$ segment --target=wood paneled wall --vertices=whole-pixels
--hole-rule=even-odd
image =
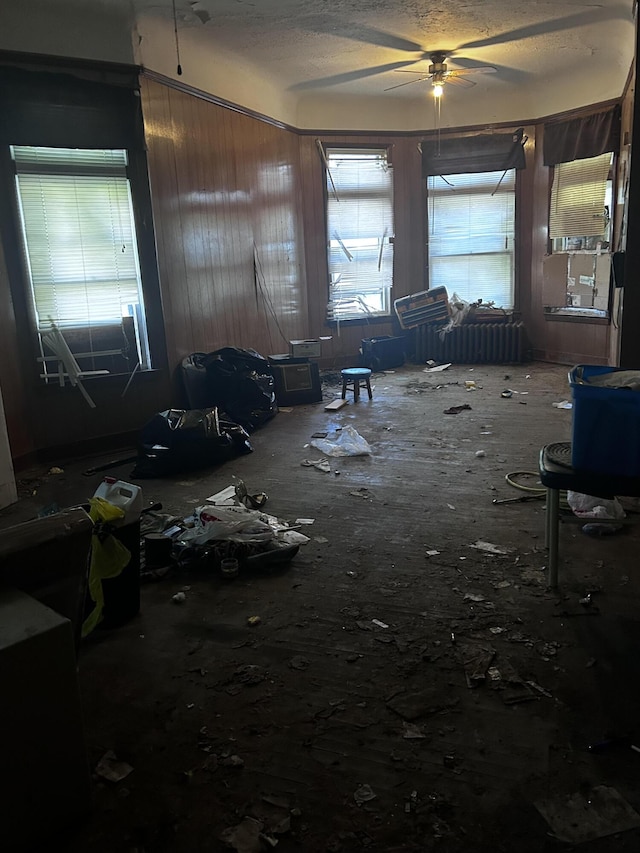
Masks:
[[[287,352],[289,339],[308,336],[304,246],[302,235],[300,168],[297,136],[289,131],[143,78],[142,97],[169,362],[174,369],[186,355],[195,352],[207,352],[226,346],[252,348],[264,355]]]

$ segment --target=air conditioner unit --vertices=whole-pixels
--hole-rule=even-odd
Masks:
[[[278,405],[293,405],[318,402],[322,400],[322,392],[318,364],[309,362],[307,359],[272,356],[269,360],[274,378],[276,399]]]

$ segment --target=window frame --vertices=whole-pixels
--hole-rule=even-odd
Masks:
[[[331,328],[335,328],[339,326],[365,326],[390,322],[394,319],[393,291],[396,268],[395,237],[396,206],[395,177],[393,158],[393,144],[378,143],[362,144],[355,142],[346,143],[329,141],[322,142],[318,140],[318,144],[322,149],[323,206],[324,226],[324,256],[326,267],[326,302],[324,312],[324,325]],[[392,268],[391,283],[388,290],[389,296],[388,313],[367,315],[345,319],[328,317],[328,308],[331,303],[331,291],[329,255],[329,244],[331,238],[329,232],[329,207],[328,154],[330,150],[345,151],[360,151],[385,152],[387,162],[392,174],[392,188],[391,211],[393,222],[393,233],[388,237],[392,250]]]
[[[519,312],[520,289],[519,285],[520,275],[519,251],[520,239],[520,206],[519,202],[521,187],[521,169],[511,165],[507,170],[491,170],[495,173],[505,174],[509,171],[514,171],[513,186],[513,247],[511,252],[512,266],[512,305],[503,309],[510,316]],[[425,247],[426,287],[431,288],[438,286],[438,282],[432,281],[432,269],[430,247],[431,242],[429,201],[431,197],[429,191],[429,179],[443,177],[443,180],[453,179],[456,174],[464,175],[473,174],[479,175],[489,173],[486,171],[472,170],[443,176],[427,174],[423,180],[425,196]],[[452,297],[454,293],[447,288],[448,296]],[[502,307],[496,305],[496,310]]]

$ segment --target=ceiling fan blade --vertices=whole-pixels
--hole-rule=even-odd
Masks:
[[[631,21],[631,9],[622,4],[607,8],[593,8],[569,15],[563,18],[548,20],[518,28],[481,39],[468,42],[460,46],[459,49],[468,49],[495,45],[572,29],[595,23],[617,20]]]
[[[382,91],[390,91],[404,86],[413,84],[414,83],[421,82],[426,80],[430,80],[432,75],[427,75],[422,77],[392,86],[385,89]]]
[[[291,91],[298,91],[323,87],[354,81],[390,71],[396,71],[399,67],[413,64],[413,60],[406,60],[372,67],[363,69],[358,69],[351,71],[312,80],[300,82],[288,88]]]
[[[454,72],[449,72],[443,81],[446,86],[452,85],[456,85],[461,87],[468,88],[475,86],[476,84],[474,81],[470,80],[463,76],[459,76]]]
[[[478,67],[458,69],[453,70],[448,73],[458,76],[462,76],[476,74],[482,74],[497,73],[497,68],[493,66],[478,66]]]

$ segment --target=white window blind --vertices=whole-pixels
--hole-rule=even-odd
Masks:
[[[549,236],[552,238],[602,235],[606,232],[605,203],[608,177],[612,160],[612,154],[608,152],[596,157],[555,164],[549,218]]]
[[[329,283],[329,301],[327,315],[329,319],[344,320],[386,315],[390,314],[390,296],[393,274],[393,179],[386,149],[344,149],[328,148],[326,152],[328,205],[327,210]]]
[[[38,331],[47,331],[52,320],[62,332],[74,330],[96,331],[106,326],[122,326],[124,317],[133,317],[141,367],[148,366],[148,348],[146,342],[142,289],[130,187],[126,174],[127,152],[123,150],[94,150],[11,146],[16,169],[16,185],[20,211],[26,260]],[[83,349],[87,346],[83,336]]]
[[[497,307],[512,308],[514,303],[514,251],[516,170],[512,169],[505,172],[489,172],[428,177],[429,251],[429,287],[445,286],[450,296],[455,294],[469,302],[493,302]]]

